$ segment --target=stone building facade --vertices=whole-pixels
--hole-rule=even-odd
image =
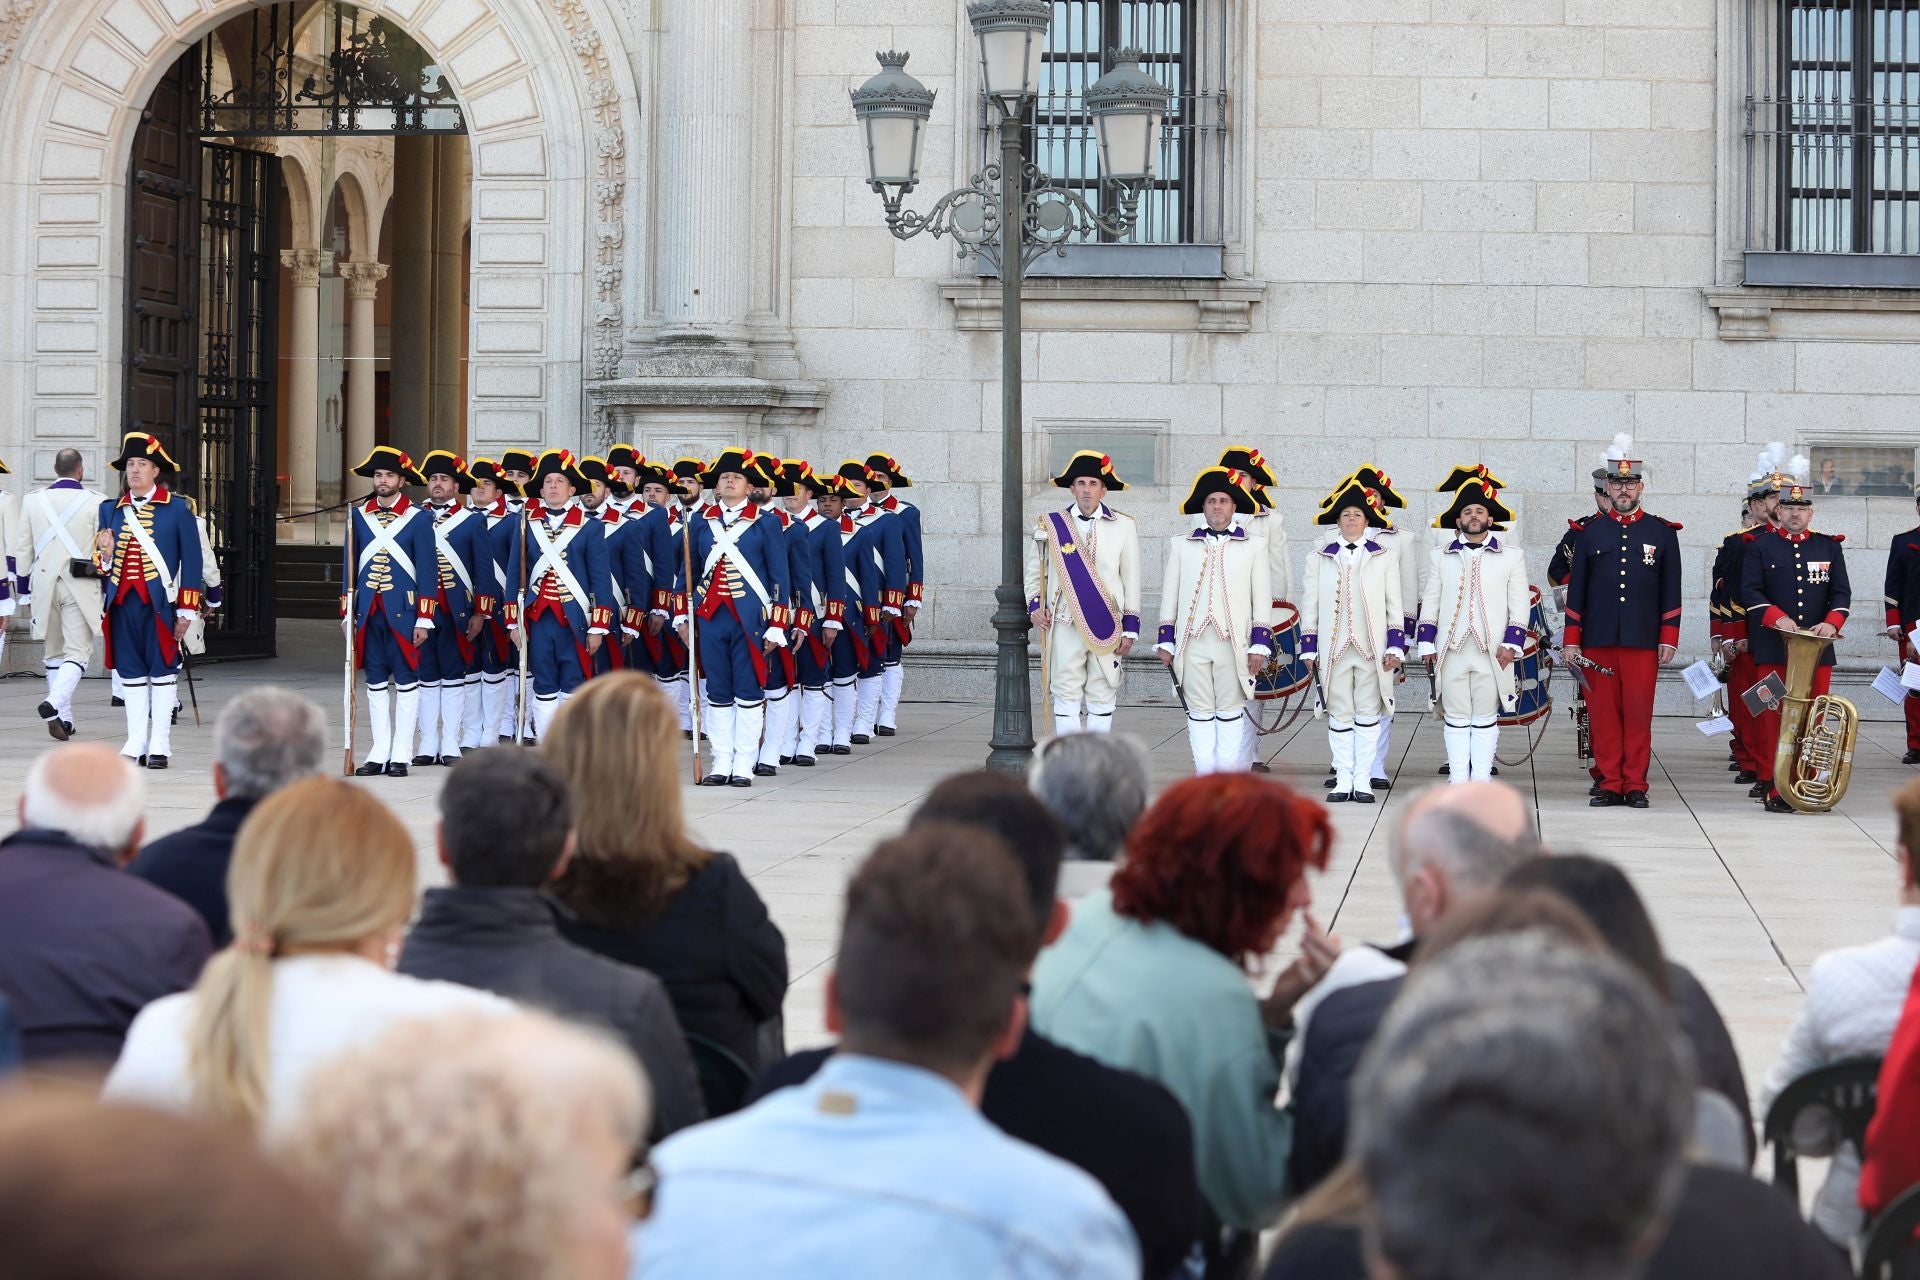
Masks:
[[[1649,469],[1648,507],[1685,525],[1688,654],[1703,653],[1708,562],[1761,447],[1773,440],[1878,471],[1877,492],[1822,501],[1816,525],[1848,535],[1858,609],[1842,657],[1859,666],[1891,656],[1877,632],[1884,548],[1910,525],[1920,362],[1920,235],[1899,125],[1920,123],[1920,19],[1900,0],[1330,0],[1310,6],[1276,0],[1072,1],[1061,21],[1160,22],[1201,127],[1181,143],[1188,226],[1155,253],[1072,252],[1026,289],[1026,489],[1037,506],[1056,455],[1103,441],[1139,481],[1118,504],[1142,519],[1150,596],[1185,481],[1230,441],[1257,444],[1281,469],[1280,507],[1301,550],[1317,498],[1361,460],[1378,462],[1411,497],[1410,523],[1437,511],[1431,488],[1454,462],[1484,462],[1509,484],[1537,559],[1589,500],[1587,475],[1615,433],[1630,432]],[[467,110],[472,179],[465,449],[631,440],[651,455],[746,442],[828,464],[870,447],[893,453],[914,478],[933,563],[921,662],[966,686],[987,659],[999,551],[999,291],[932,237],[895,241],[867,185],[847,92],[874,72],[876,50],[911,51],[910,70],[938,93],[915,208],[962,183],[984,162],[987,136],[964,0],[367,0],[436,59]],[[98,458],[122,428],[128,144],[150,90],[183,50],[250,0],[0,0],[0,325],[0,456],[36,477],[69,442]],[[1801,109],[1847,72],[1844,49],[1871,42],[1914,74],[1889,77],[1884,103]]]

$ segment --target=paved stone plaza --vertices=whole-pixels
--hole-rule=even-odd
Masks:
[[[1502,772],[1533,799],[1545,840],[1557,850],[1590,852],[1621,862],[1647,896],[1669,952],[1698,972],[1720,1005],[1755,1084],[1796,1011],[1809,965],[1826,949],[1881,937],[1890,926],[1895,892],[1894,834],[1885,797],[1915,772],[1898,762],[1903,745],[1897,723],[1864,723],[1851,789],[1839,812],[1819,818],[1764,815],[1725,770],[1725,739],[1702,739],[1688,718],[1656,719],[1652,809],[1590,811],[1565,718],[1555,721],[1534,761]],[[821,987],[836,938],[842,883],[876,839],[900,829],[920,797],[940,778],[983,761],[992,718],[986,704],[918,703],[902,709],[900,735],[809,771],[792,769],[747,791],[686,788],[688,812],[711,844],[739,856],[788,939],[794,986],[786,1009],[795,1046],[823,1040]],[[1346,940],[1390,940],[1398,933],[1398,904],[1387,859],[1389,833],[1409,791],[1432,782],[1443,753],[1436,721],[1404,715],[1394,727],[1394,794],[1376,806],[1334,806],[1340,840],[1328,872],[1314,880],[1315,912]],[[184,711],[170,771],[148,774],[151,836],[197,821],[212,800],[209,762],[212,716],[235,690],[271,680],[319,699],[337,728],[341,705],[340,668],[327,623],[283,624],[280,660],[207,666],[199,671],[202,729]],[[38,677],[0,679],[0,797],[11,810],[30,760],[50,743],[33,715],[43,687]],[[441,878],[431,842],[441,770],[428,768],[406,779],[364,782],[394,804],[418,841],[423,877]],[[1177,712],[1160,706],[1123,710],[1119,723],[1151,745],[1157,785],[1188,773],[1184,728]],[[1303,715],[1286,734],[1267,738],[1263,751],[1282,775],[1296,769],[1317,792],[1325,759],[1324,735]],[[88,680],[76,699],[79,739],[120,742],[124,727],[104,680]]]

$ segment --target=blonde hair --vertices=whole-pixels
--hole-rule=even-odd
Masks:
[[[541,754],[566,777],[574,798],[576,841],[574,857],[553,890],[574,911],[591,922],[615,927],[642,923],[656,916],[668,899],[709,863],[712,855],[689,839],[684,824],[678,767],[681,738],[675,709],[648,676],[622,671],[591,680],[563,704],[542,741]]]
[[[197,1109],[254,1128],[264,1113],[274,958],[295,950],[352,950],[401,926],[413,910],[417,875],[411,839],[395,815],[367,790],[336,778],[312,778],[295,783],[261,801],[239,829],[226,883],[236,941],[208,962],[193,991],[193,1018],[188,1035],[188,1078]]]
[[[561,1280],[571,1274],[570,1242],[588,1213],[615,1191],[594,1168],[582,1139],[596,1127],[622,1150],[641,1155],[651,1105],[644,1076],[629,1052],[604,1036],[528,1010],[502,1016],[455,1015],[403,1023],[371,1043],[349,1051],[315,1071],[295,1122],[277,1143],[284,1160],[336,1200],[342,1226],[372,1254],[371,1280]]]

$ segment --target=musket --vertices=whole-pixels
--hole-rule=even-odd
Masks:
[[[683,510],[683,565],[687,589],[687,676],[689,683],[689,708],[692,737],[692,763],[694,784],[701,783],[701,741],[700,708],[701,682],[699,672],[697,640],[697,610],[694,605],[698,584],[693,574],[692,541],[693,508]]]
[[[530,507],[532,499],[523,493],[522,526],[519,537],[520,574],[515,604],[515,612],[519,625],[519,641],[515,743],[523,742],[526,737],[530,707],[530,681],[528,657],[530,644],[530,622],[526,597],[529,571],[528,560],[530,533]]]
[[[354,553],[354,509],[350,500],[347,511],[345,534],[345,566],[342,588],[344,602],[343,613],[345,639],[343,707],[345,728],[344,743],[343,776],[352,776],[355,771],[355,726],[357,711],[357,693],[354,666],[354,609],[357,593],[357,569]]]

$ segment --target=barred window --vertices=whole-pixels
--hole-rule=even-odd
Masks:
[[[1118,203],[1102,187],[1093,121],[1084,104],[1084,92],[1110,68],[1119,49],[1141,50],[1141,66],[1173,91],[1161,136],[1152,186],[1140,199],[1138,221],[1121,243],[1134,246],[1218,246],[1224,243],[1227,170],[1225,143],[1227,51],[1223,0],[1055,0],[1043,58],[1040,91],[1023,135],[1027,157],[1058,186],[1075,191],[1103,213]],[[1071,270],[1073,274],[1114,274],[1116,256],[1080,253],[1081,263],[1070,267],[1068,258],[1043,261],[1040,270]],[[1171,263],[1219,262],[1218,252],[1193,258],[1145,255],[1136,274],[1218,274],[1218,270],[1160,270]],[[983,145],[991,155],[993,114],[982,99]]]
[[[1920,0],[1753,0],[1747,10],[1746,183],[1745,229],[1748,283],[1912,287],[1920,280],[1920,122]]]

